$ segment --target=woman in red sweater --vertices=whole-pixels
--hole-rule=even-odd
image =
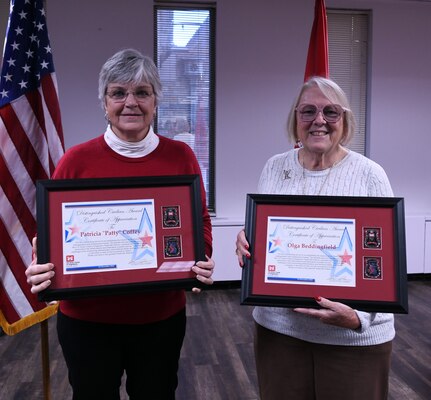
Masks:
[[[158,292],[68,300],[61,300],[57,320],[57,332],[69,372],[69,378],[73,391],[73,399],[85,400],[90,399],[119,399],[119,389],[124,370],[127,376],[126,389],[131,399],[174,399],[177,380],[178,362],[185,332],[185,294],[183,289]],[[103,66],[99,78],[99,94],[108,124],[106,132],[102,135],[68,150],[57,166],[53,179],[62,179],[200,174],[200,169],[194,153],[187,145],[155,134],[151,125],[161,94],[161,83],[157,69],[152,60],[132,48],[115,53]],[[206,260],[197,262],[192,268],[200,282],[210,285],[214,282],[211,277],[213,272],[211,223],[207,208],[204,188],[201,177],[201,191]],[[36,258],[27,269],[26,274],[33,293],[37,293],[49,287],[56,270],[52,263],[38,264]]]

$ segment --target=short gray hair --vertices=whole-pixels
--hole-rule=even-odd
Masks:
[[[343,136],[340,143],[344,145],[346,144],[352,139],[356,126],[355,118],[351,109],[349,101],[344,91],[332,80],[326,78],[314,76],[307,80],[302,86],[299,93],[292,106],[289,113],[287,125],[288,137],[295,142],[297,141],[298,137],[296,129],[297,129],[297,125],[296,108],[304,91],[312,87],[317,86],[328,100],[335,104],[342,106],[345,111],[343,117],[344,129]]]
[[[104,109],[106,92],[109,83],[128,83],[139,84],[143,82],[151,85],[153,89],[155,97],[155,104],[158,105],[162,95],[162,85],[160,79],[158,70],[153,60],[149,57],[142,54],[138,51],[134,49],[125,49],[116,53],[108,59],[102,67],[99,76],[99,99]]]

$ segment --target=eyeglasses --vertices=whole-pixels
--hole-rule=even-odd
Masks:
[[[117,88],[107,92],[107,94],[113,101],[118,103],[125,102],[129,94],[133,95],[137,102],[144,102],[149,100],[154,94],[154,93],[149,91],[145,89],[138,89],[134,91],[127,91],[121,88]]]
[[[338,121],[341,117],[345,111],[340,105],[336,104],[330,104],[323,107],[318,107],[312,104],[300,104],[296,109],[302,122],[310,122],[315,120],[320,112],[325,120],[330,123],[334,123]]]

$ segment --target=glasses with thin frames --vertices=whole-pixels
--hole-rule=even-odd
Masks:
[[[107,92],[108,97],[110,97],[113,101],[118,103],[125,102],[129,94],[133,95],[137,102],[145,102],[149,100],[154,94],[154,93],[148,90],[143,88],[139,88],[134,91],[128,91],[122,88],[116,88]]]
[[[300,104],[296,109],[297,113],[298,111],[299,119],[303,122],[309,122],[314,121],[320,112],[325,120],[330,123],[334,123],[338,121],[341,117],[345,111],[343,107],[337,104],[329,104],[323,107],[318,107],[312,104]]]

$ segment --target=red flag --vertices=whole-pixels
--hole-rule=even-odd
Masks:
[[[11,9],[4,49],[2,71],[0,79],[0,325],[7,334],[14,334],[27,327],[47,318],[55,312],[55,307],[47,307],[32,294],[26,281],[25,270],[32,260],[31,238],[36,235],[36,209],[35,188],[36,180],[49,178],[64,152],[64,147],[60,111],[57,94],[57,85],[42,0],[11,0]]]
[[[315,11],[314,20],[311,33],[304,79],[305,81],[312,76],[319,76],[329,78],[328,36],[327,27],[327,20],[325,4],[324,0],[315,0]]]

